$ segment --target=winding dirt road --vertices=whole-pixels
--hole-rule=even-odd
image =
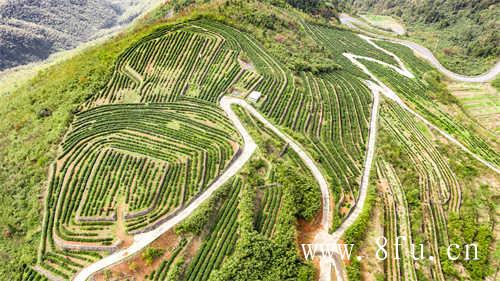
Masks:
[[[453,80],[465,82],[477,82],[479,83],[491,81],[500,73],[500,60],[487,72],[483,74],[475,76],[465,76],[451,71],[444,67],[428,48],[425,47],[413,42],[372,33],[366,30],[361,29],[360,27],[369,27],[368,24],[347,14],[340,14],[339,17],[341,23],[353,29],[361,30],[366,33],[374,37],[401,44],[410,48],[419,56],[423,58],[433,65],[434,67],[444,75]]]

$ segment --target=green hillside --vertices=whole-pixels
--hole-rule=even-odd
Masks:
[[[338,24],[330,17],[337,12],[333,4],[319,1],[171,1],[145,17],[130,30],[43,71],[3,99],[0,111],[5,120],[0,126],[1,232],[0,279],[14,280],[72,279],[82,268],[132,244],[135,235],[146,233],[179,214],[211,187],[241,154],[245,141],[219,103],[225,95],[245,100],[307,153],[327,181],[331,205],[329,233],[335,232],[355,211],[363,192],[363,174],[369,170],[369,194],[363,212],[341,238],[356,244],[355,253],[366,251],[372,231],[387,236],[392,243],[397,235],[412,237],[412,242],[429,244],[425,254],[435,256],[435,262],[404,260],[376,265],[355,260],[345,265],[350,281],[378,271],[382,280],[403,280],[406,273],[413,280],[483,279],[494,274],[495,258],[489,248],[497,243],[495,220],[500,175],[493,170],[500,167],[500,145],[493,134],[478,125],[449,93],[439,73],[404,46],[384,40],[369,40]],[[247,110],[237,105],[232,108],[257,145],[257,150],[241,169],[186,219],[135,256],[97,273],[102,279],[138,278],[142,280],[317,280],[318,263],[304,260],[299,243],[307,241],[320,229],[322,193],[314,175],[297,152]],[[455,242],[480,242],[481,262],[446,259],[443,250]],[[370,136],[376,136],[374,165],[365,168]],[[395,99],[384,90],[374,93],[373,83],[392,89]],[[260,92],[258,100],[252,101],[251,93]],[[408,68],[412,75],[405,75],[400,67]],[[378,101],[374,95],[380,95],[381,103],[377,114]]]
[[[497,61],[500,55],[498,31],[499,7],[498,2],[493,0],[477,1],[457,0],[435,1],[412,1],[390,0],[377,1],[369,0],[351,0],[345,1],[353,12],[361,13],[366,12],[384,15],[390,15],[402,19],[408,30],[408,35],[411,40],[417,40],[436,53],[443,65],[456,72],[471,75],[481,74],[487,70]]]

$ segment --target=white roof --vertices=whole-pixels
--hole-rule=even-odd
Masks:
[[[254,102],[255,102],[260,98],[262,94],[260,92],[256,91],[253,91],[249,94],[248,99],[250,100]]]

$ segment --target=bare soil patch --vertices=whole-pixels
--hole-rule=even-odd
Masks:
[[[93,278],[97,281],[118,280],[124,280],[127,278],[137,281],[148,280],[144,277],[148,275],[160,265],[161,261],[170,257],[173,250],[180,241],[180,238],[172,229],[161,236],[154,242],[150,246],[150,247],[163,249],[165,252],[162,257],[155,259],[151,265],[147,265],[141,256],[143,251],[131,258],[124,261],[96,274]],[[137,269],[132,270],[134,266]]]

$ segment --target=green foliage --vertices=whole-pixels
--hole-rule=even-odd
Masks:
[[[286,186],[285,189],[293,198],[293,204],[296,209],[292,214],[310,221],[319,211],[321,207],[321,193],[317,185],[313,182],[311,178],[305,177],[303,175],[298,169],[288,166],[284,166],[277,170],[277,177],[284,181],[282,184]]]
[[[458,99],[454,95],[449,92],[445,84],[441,80],[442,75],[438,72],[434,70],[426,72],[421,76],[423,80],[431,90],[427,94],[432,98],[441,102],[446,105],[453,104],[458,104]]]
[[[211,281],[233,280],[235,281],[242,280],[286,280],[300,275],[303,280],[312,280],[308,278],[303,279],[304,274],[302,270],[298,271],[296,259],[293,257],[295,252],[283,252],[283,249],[278,249],[276,244],[272,243],[263,236],[255,232],[251,232],[243,236],[239,239],[236,252],[227,262],[221,271],[212,275]]]
[[[164,250],[162,249],[150,247],[148,247],[142,254],[142,259],[145,261],[146,265],[151,265],[155,259],[162,256],[164,252]]]
[[[1,274],[1,278],[10,279],[10,274],[22,263],[33,264],[40,234],[39,228],[41,219],[39,215],[41,210],[37,196],[41,193],[41,184],[46,178],[44,169],[56,155],[56,144],[60,143],[62,134],[72,119],[72,115],[80,104],[99,93],[109,80],[114,64],[126,48],[146,35],[158,31],[159,25],[150,27],[141,27],[129,34],[121,35],[104,45],[91,49],[76,57],[55,66],[39,74],[35,79],[25,86],[5,97],[5,103],[0,104],[0,110],[5,121],[0,127],[2,134],[0,145],[2,165],[0,180],[2,184],[1,198],[4,199],[3,222],[13,227],[6,229],[7,236],[0,243],[3,252]],[[189,19],[198,17],[202,14],[220,20],[232,21],[236,25],[252,27],[248,22],[239,21],[244,13],[251,14],[258,12],[265,18],[273,18],[269,9],[260,12],[260,7],[242,2],[242,9],[235,5],[229,5],[226,10],[211,9],[201,12],[195,12],[189,15]],[[275,34],[286,31],[282,13],[276,23],[278,29]],[[197,226],[185,227],[197,232],[206,220],[199,216],[196,222]],[[152,16],[160,18],[168,9],[163,8]],[[258,33],[262,29],[255,26],[254,32]],[[38,115],[41,111],[45,112],[41,119]],[[223,15],[235,15],[235,19]],[[277,45],[276,41],[271,39],[271,44]],[[98,227],[90,230],[98,231]],[[262,38],[269,38],[260,34]],[[112,243],[106,239],[107,244]]]
[[[374,185],[370,184],[368,188],[368,192],[366,200],[363,209],[355,222],[345,231],[343,239],[344,241],[343,243],[347,245],[353,244],[354,245],[352,253],[356,253],[359,249],[360,244],[364,239],[369,225],[372,212],[372,207],[375,202],[376,198],[376,193]],[[350,280],[361,280],[361,263],[356,259],[351,259],[350,264],[346,266],[347,273]]]
[[[287,188],[285,183],[285,193],[283,196],[284,201],[276,225],[276,231],[273,240],[270,240],[253,229],[254,211],[255,190],[249,186],[245,187],[242,191],[239,207],[239,216],[238,220],[240,237],[238,240],[235,251],[231,257],[224,263],[222,268],[211,275],[209,281],[215,281],[230,280],[235,281],[242,280],[291,280],[289,279],[304,281],[313,279],[314,271],[310,265],[306,265],[301,262],[295,247],[295,220],[296,208],[291,190]]]
[[[252,35],[273,57],[280,61],[290,69],[295,71],[308,70],[313,71],[318,74],[331,72],[340,68],[333,58],[325,57],[325,49],[312,39],[300,25],[297,15],[304,16],[299,14],[297,10],[291,8],[283,3],[284,1],[278,0],[276,1],[229,1],[215,10],[209,8],[200,12],[200,17],[224,23]],[[265,2],[271,2],[274,6],[269,5]],[[324,9],[332,10],[329,7]]]
[[[213,210],[213,204],[206,202],[200,206],[197,210],[186,219],[176,226],[175,229],[176,234],[180,235],[188,233],[191,233],[195,235],[199,235],[206,225]]]
[[[32,268],[25,265],[23,266],[22,266],[19,278],[14,279],[14,280],[25,281],[47,281],[50,279],[48,279],[44,276],[40,274],[36,271],[32,269]]]
[[[176,264],[173,263],[177,260],[182,260],[184,257],[177,258],[182,250],[184,249],[188,242],[188,240],[183,237],[177,245],[174,250],[172,250],[169,257],[161,262],[160,266],[155,270],[152,271],[149,276],[149,279],[153,281],[165,280],[165,277],[172,272],[176,268]],[[168,277],[166,280],[177,280],[177,278],[173,279]]]
[[[493,81],[492,80],[491,84],[498,92],[500,92],[500,75],[497,75]]]
[[[220,204],[223,199],[227,197],[231,185],[227,184],[215,192],[210,198],[210,199],[202,204],[187,218],[180,223],[175,227],[175,231],[177,235],[181,235],[189,233],[196,235],[199,235],[204,230],[213,214],[216,210],[216,206]]]
[[[240,235],[243,236],[247,235],[253,232],[253,227],[255,215],[254,210],[254,203],[256,194],[255,189],[249,185],[242,188],[241,195],[238,207],[239,211],[238,218],[238,227],[240,231]]]
[[[246,179],[248,183],[252,186],[261,186],[265,184],[264,178],[262,177],[257,176],[255,175],[260,175],[263,171],[264,173],[267,166],[265,160],[261,158],[257,159],[251,159],[248,165],[248,172],[246,172],[247,176]]]
[[[359,244],[358,242],[363,240],[365,233],[366,235],[366,230],[370,222],[371,210],[376,198],[376,194],[374,186],[370,184],[368,191],[367,197],[361,213],[358,217],[355,223],[354,223],[345,231],[344,238],[344,244],[352,244],[356,245]],[[355,248],[354,251],[358,249]]]
[[[430,49],[437,53],[437,57],[446,67],[458,72],[470,75],[474,75],[484,72],[495,63],[500,53],[498,42],[497,22],[498,14],[498,2],[494,0],[475,1],[459,0],[434,1],[430,0],[418,1],[402,0],[384,0],[380,1],[350,0],[351,8],[355,10],[369,11],[373,13],[391,15],[403,19],[409,29],[412,40],[419,40]]]
[[[426,276],[422,271],[422,270],[417,268],[416,271],[417,277],[418,279],[416,280],[423,281],[427,281],[429,280]]]
[[[467,209],[460,214],[454,213],[450,214],[448,221],[448,228],[450,244],[458,244],[460,249],[453,248],[452,254],[455,256],[461,255],[457,262],[461,262],[470,274],[473,280],[483,280],[493,272],[490,263],[490,245],[493,240],[493,230],[491,225],[487,223],[481,223],[476,220],[476,215]],[[465,261],[466,250],[464,246],[467,245],[476,244],[478,251],[478,260],[473,260]],[[460,274],[453,270],[453,264],[449,264],[445,263],[446,267],[442,269],[449,272],[454,276],[458,276]],[[470,258],[474,259],[474,252],[471,247],[470,254]],[[443,256],[447,257],[444,253]],[[446,257],[444,260],[448,260]]]
[[[179,279],[182,273],[183,266],[185,262],[184,257],[180,257],[180,258],[176,260],[172,267],[169,271],[167,275],[166,280],[181,280]]]
[[[362,280],[361,275],[361,262],[356,259],[352,259],[350,262],[350,263],[346,268],[348,279],[349,280]]]
[[[319,58],[313,58],[312,61],[306,61],[302,58],[296,57],[294,61],[292,62],[291,69],[298,73],[302,71],[307,71],[317,75],[321,74],[325,74],[334,72],[334,71],[342,69],[342,67],[336,63],[330,58],[326,57],[321,59]]]
[[[334,6],[330,5],[330,1],[320,0],[286,0],[286,2],[296,8],[303,10],[303,11],[317,15],[320,15],[328,19],[329,19],[335,16],[337,12]]]
[[[134,41],[151,32],[152,27],[145,27],[129,34],[119,37],[102,45],[90,48],[76,56],[40,72],[36,77],[7,96],[2,97],[0,111],[3,121],[0,125],[0,162],[3,166],[0,170],[0,198],[2,202],[0,217],[3,226],[0,230],[4,233],[8,224],[17,230],[9,236],[3,236],[0,240],[0,250],[3,254],[0,258],[0,280],[12,280],[17,268],[24,263],[30,264],[34,261],[39,243],[42,207],[39,198],[42,193],[43,185],[47,178],[46,174],[48,165],[55,158],[57,145],[71,120],[76,107],[83,101],[104,87],[113,69],[113,65],[120,53]],[[38,113],[44,109],[50,110],[52,114],[43,118],[38,118]]]

